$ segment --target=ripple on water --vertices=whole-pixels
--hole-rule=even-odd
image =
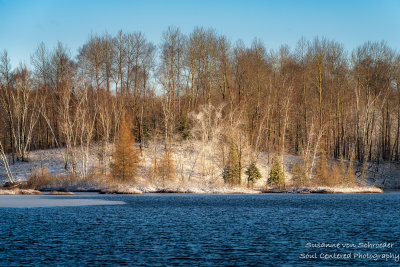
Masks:
[[[396,243],[400,228],[397,222],[400,214],[400,194],[360,195],[288,195],[282,194],[252,195],[172,195],[115,195],[38,196],[29,199],[31,204],[35,198],[41,201],[53,202],[52,208],[48,205],[35,208],[0,208],[0,265],[36,265],[40,264],[59,265],[175,265],[298,265],[302,266],[359,265],[396,264],[393,259],[384,262],[362,259],[341,260],[300,259],[301,253],[388,253],[399,254],[399,244]],[[368,242],[394,242],[394,249],[328,249],[306,248],[307,243],[357,243]],[[71,205],[54,206],[56,202],[70,203]],[[0,199],[0,206],[4,206],[3,195]],[[72,205],[77,203],[87,203],[80,206]],[[126,205],[107,205],[113,203]]]

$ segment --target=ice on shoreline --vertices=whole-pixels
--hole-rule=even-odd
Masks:
[[[28,195],[24,196],[18,195],[5,195],[0,197],[0,208],[28,208],[51,207],[62,207],[81,206],[104,205],[116,205],[127,204],[122,201],[112,201],[97,199],[83,199],[69,198],[57,196],[44,196]]]

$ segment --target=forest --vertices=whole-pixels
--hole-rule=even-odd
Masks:
[[[383,42],[366,42],[351,51],[346,51],[341,43],[320,37],[309,40],[302,38],[293,49],[284,44],[277,50],[268,50],[262,41],[256,39],[247,47],[241,40],[234,42],[212,29],[197,27],[189,34],[183,34],[178,27],[168,27],[163,33],[158,44],[151,43],[142,32],[119,32],[114,36],[107,33],[91,35],[75,55],[62,43],[50,48],[42,43],[33,50],[29,65],[12,66],[6,50],[0,53],[0,148],[4,178],[12,179],[12,165],[28,161],[31,151],[58,149],[62,155],[64,168],[72,177],[89,177],[94,172],[88,164],[91,152],[95,154],[98,163],[97,176],[112,177],[119,181],[135,181],[139,175],[143,180],[163,182],[174,180],[190,181],[193,177],[218,179],[229,185],[250,185],[262,176],[268,176],[268,185],[285,185],[285,172],[291,172],[291,182],[294,186],[346,184],[356,183],[356,167],[361,166],[358,177],[362,176],[368,163],[398,163],[400,159],[400,53]],[[195,144],[190,162],[177,155],[177,145]],[[289,168],[282,164],[289,155],[297,158]],[[268,164],[272,166],[267,174],[260,172],[258,167]],[[179,166],[190,165],[186,172]],[[139,171],[140,165],[148,167]]]

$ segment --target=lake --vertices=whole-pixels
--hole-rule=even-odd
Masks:
[[[70,196],[0,196],[0,266],[37,265],[152,265],[156,266],[175,265],[202,265],[217,266],[230,265],[333,266],[346,265],[385,266],[396,265],[400,260],[400,193],[382,194],[338,195],[261,194],[257,195],[201,195],[181,194],[117,195],[86,194]]]

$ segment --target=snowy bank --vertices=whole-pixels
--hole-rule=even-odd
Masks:
[[[377,187],[371,186],[357,186],[353,187],[322,187],[300,188],[283,190],[275,189],[270,189],[264,190],[264,193],[288,193],[309,194],[316,194],[314,193],[321,194],[360,194],[379,193],[383,193],[385,192],[381,189]]]
[[[39,195],[43,194],[43,193],[37,190],[31,189],[23,189],[15,188],[13,189],[0,189],[0,195]]]
[[[81,163],[78,162],[76,175],[72,177],[69,171],[65,169],[65,164],[63,157],[65,148],[31,151],[27,162],[19,162],[9,165],[16,181],[23,184],[31,178],[37,176],[37,180],[31,179],[35,183],[21,188],[33,188],[45,192],[58,191],[111,193],[120,194],[163,193],[225,194],[256,194],[262,191],[276,193],[280,190],[262,190],[266,185],[270,171],[272,154],[261,152],[256,163],[263,177],[254,183],[255,190],[248,189],[243,167],[241,186],[230,187],[225,184],[222,177],[222,171],[225,165],[224,160],[224,155],[211,144],[203,145],[197,141],[184,141],[174,145],[172,151],[175,164],[175,179],[171,184],[163,183],[161,179],[152,175],[152,169],[155,159],[160,160],[163,154],[163,147],[161,143],[149,143],[143,151],[137,177],[135,183],[126,185],[110,183],[110,168],[112,145],[107,145],[107,156],[103,166],[96,157],[98,148],[94,145],[91,149],[85,165],[88,171],[87,175],[83,177]],[[382,189],[400,189],[400,164],[371,164],[367,166],[365,178],[359,178],[359,182],[366,185],[363,187],[312,187],[294,190],[292,189],[283,191],[289,193],[372,193],[382,193]],[[292,164],[298,160],[298,156],[290,155],[284,155],[284,168],[287,186],[292,186]],[[7,176],[0,165],[0,182],[7,182]],[[30,192],[26,190],[19,191],[17,190],[6,194],[26,194]],[[356,174],[360,177],[359,170],[361,166],[357,166]],[[244,167],[249,162],[244,159]]]
[[[262,192],[259,190],[253,190],[241,187],[206,187],[203,188],[199,187],[173,187],[143,186],[124,186],[120,185],[102,189],[101,188],[100,193],[105,194],[131,194],[154,193],[171,193],[194,194],[258,194]]]

